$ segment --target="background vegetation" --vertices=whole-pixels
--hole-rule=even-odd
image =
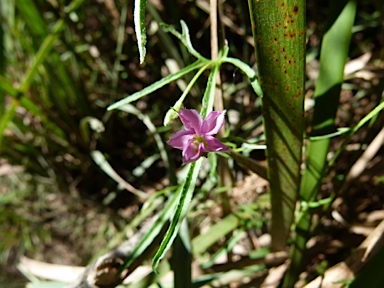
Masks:
[[[339,6],[331,2],[308,0],[302,20],[305,28],[305,47],[296,47],[305,59],[305,117],[300,125],[304,133],[303,147],[298,146],[298,173],[295,179],[294,205],[289,209],[294,225],[275,212],[270,200],[278,191],[256,173],[252,165],[267,165],[270,182],[281,176],[271,165],[272,148],[265,153],[266,139],[273,123],[255,92],[257,81],[231,62],[225,61],[225,39],[228,44],[228,56],[252,67],[259,77],[256,61],[257,56],[265,98],[270,95],[265,79],[293,81],[293,73],[282,80],[275,71],[267,71],[270,65],[256,36],[256,49],[251,22],[259,24],[257,3],[238,1],[225,1],[218,6],[218,60],[203,72],[192,87],[187,86],[199,70],[187,74],[128,105],[109,111],[109,106],[194,63],[197,59],[175,34],[182,31],[181,19],[185,21],[193,47],[205,59],[212,59],[210,3],[206,1],[148,1],[145,14],[147,40],[145,61],[141,65],[134,26],[133,1],[119,0],[90,1],[38,0],[1,0],[0,51],[0,219],[1,283],[23,287],[27,281],[38,282],[34,277],[15,269],[22,254],[45,262],[83,266],[137,232],[157,212],[162,210],[182,186],[194,194],[187,217],[193,252],[193,278],[194,287],[207,283],[208,287],[259,287],[268,275],[277,275],[271,267],[284,267],[285,277],[281,282],[284,287],[301,287],[348,257],[384,218],[383,113],[383,58],[384,52],[383,9],[381,1],[342,1]],[[164,127],[164,116],[186,90],[189,94],[182,105],[205,113],[219,102],[207,104],[218,91],[206,84],[215,77],[219,67],[223,107],[227,112],[226,132],[220,136],[222,141],[241,154],[222,157],[210,156],[208,161],[197,162],[201,167],[190,182],[184,180],[187,173],[179,152],[165,143],[181,125],[176,119]],[[166,286],[169,280],[159,277],[173,269],[177,273],[173,260],[177,262],[179,234],[173,248],[171,261],[168,253],[158,268],[163,272],[136,287],[147,287],[160,281]],[[289,239],[269,236],[279,230],[280,218]],[[275,249],[290,252],[273,262],[268,260]],[[287,256],[291,261],[290,269],[283,265]],[[187,263],[182,267],[191,273],[191,265]],[[149,266],[152,258],[148,257],[142,264]]]

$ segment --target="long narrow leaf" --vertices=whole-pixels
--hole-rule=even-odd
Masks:
[[[191,163],[187,176],[183,185],[181,191],[180,199],[171,223],[169,229],[168,229],[163,241],[161,242],[160,246],[153,259],[152,264],[153,269],[156,271],[160,261],[165,255],[171,246],[177,234],[181,224],[184,219],[186,215],[191,201],[195,186],[196,182],[203,159],[201,157],[198,161]]]
[[[230,214],[219,222],[214,225],[205,233],[200,235],[193,239],[192,243],[194,248],[194,254],[197,255],[205,251],[211,246],[232,231],[233,231],[239,226],[240,222],[240,218],[234,214]]]
[[[47,26],[41,16],[42,15],[38,10],[35,5],[34,1],[29,0],[26,0],[22,1],[15,1],[16,6],[18,10],[23,16],[23,18],[26,22],[33,35],[38,36],[45,36],[47,32]]]
[[[256,48],[261,86],[264,94],[262,99],[263,107],[263,115],[267,148],[268,177],[270,184],[272,211],[271,229],[272,243],[272,250],[282,250],[286,248],[286,241],[291,229],[296,201],[298,197],[300,184],[300,171],[302,148],[304,116],[305,46],[305,16],[306,8],[304,0],[288,0],[284,1],[276,0],[267,1],[249,0],[250,14],[252,23],[254,40]]]
[[[38,51],[32,64],[26,73],[26,75],[21,85],[20,84],[20,89],[22,92],[26,92],[29,88],[29,86],[32,80],[36,73],[38,68],[46,58],[47,56],[50,52],[56,39],[57,39],[59,34],[65,27],[64,21],[61,18],[55,25],[51,34],[48,35],[44,40]]]
[[[215,63],[212,68],[211,72],[208,78],[206,88],[203,99],[202,100],[202,106],[201,113],[200,113],[203,119],[213,110],[213,106],[216,86],[217,73],[219,72],[219,63]]]
[[[14,97],[15,97],[19,94],[19,90],[14,87],[4,76],[0,75],[0,90]]]
[[[170,83],[180,78],[186,74],[194,70],[198,69],[206,64],[206,61],[198,60],[193,63],[187,66],[176,73],[171,74],[147,87],[142,90],[135,93],[109,106],[107,110],[112,110],[135,101],[149,94]]]
[[[201,54],[196,51],[192,45],[190,38],[188,26],[186,24],[183,20],[180,21],[182,28],[182,32],[181,34],[175,29],[171,26],[170,25],[162,24],[163,27],[179,39],[187,49],[189,53],[196,57],[198,59],[205,59]]]
[[[7,127],[9,123],[12,119],[15,113],[16,108],[18,104],[18,100],[14,99],[13,100],[10,105],[10,106],[0,118],[0,153],[2,149],[2,141],[4,136],[4,132]]]
[[[314,110],[314,114],[312,126],[312,136],[325,135],[334,132],[334,122],[339,100],[339,96],[344,75],[344,68],[348,54],[349,46],[356,9],[356,0],[345,0],[340,2],[332,2],[333,6],[332,21],[336,18],[325,35],[322,43],[320,59],[320,71],[319,76],[314,94],[316,99]],[[331,138],[316,140],[311,140],[308,147],[308,151],[306,163],[306,169],[303,176],[300,193],[301,200],[308,202],[312,202],[316,199],[322,178],[327,166],[327,156]],[[297,234],[294,240],[294,244],[291,253],[291,266],[285,278],[284,287],[289,287],[293,286],[301,270],[300,269],[303,258],[312,218],[310,213],[305,213],[298,223],[296,229]]]
[[[146,0],[135,0],[134,5],[134,19],[135,33],[136,35],[139,52],[140,65],[144,62],[146,54],[146,43],[147,41],[145,23],[145,18]]]
[[[29,68],[26,73],[26,75],[22,82],[19,89],[23,92],[27,91],[32,80],[36,73],[38,68],[46,58],[49,53],[53,47],[54,43],[60,34],[64,29],[66,25],[64,19],[61,19],[56,22],[50,34],[46,36],[38,51],[35,56],[34,60]],[[71,3],[67,10],[67,13],[73,12],[73,10],[79,7],[85,0],[76,0]],[[24,1],[17,1],[19,8],[23,6],[23,11],[29,9],[31,7],[26,7],[27,9],[24,9],[25,3]],[[42,29],[38,29],[38,33],[42,33]],[[30,25],[34,27],[34,23]],[[39,22],[41,20],[34,20]],[[40,27],[43,24],[39,24]]]
[[[150,230],[143,236],[130,255],[125,261],[121,268],[123,270],[131,265],[137,259],[141,256],[148,247],[152,244],[154,240],[159,234],[163,228],[165,224],[169,219],[174,211],[178,202],[182,189],[180,188],[169,200],[163,209]]]
[[[375,117],[384,110],[384,102],[382,102],[377,106],[369,113],[362,119],[358,122],[356,126],[351,129],[349,134],[348,137],[346,137],[341,145],[341,147],[336,151],[334,155],[328,163],[329,166],[332,166],[341,153],[349,142],[354,134],[361,128],[369,121],[373,118]]]

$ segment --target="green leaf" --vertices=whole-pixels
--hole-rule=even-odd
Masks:
[[[351,128],[346,127],[342,127],[342,128],[337,129],[337,131],[332,133],[326,134],[326,135],[312,136],[309,138],[311,141],[311,142],[320,140],[333,138],[347,133],[351,131]]]
[[[159,235],[165,224],[169,219],[174,212],[179,198],[182,191],[182,186],[176,192],[169,200],[163,209],[153,225],[149,231],[141,238],[139,242],[129,256],[125,260],[124,264],[122,265],[121,270],[131,266],[134,261],[140,257],[148,247],[150,247],[153,243],[155,238]]]
[[[211,246],[216,243],[232,231],[233,231],[239,226],[240,222],[240,218],[233,214],[231,214],[226,217],[215,224],[205,233],[198,236],[194,238],[192,242],[194,249],[193,251],[195,255],[200,254],[207,250]]]
[[[145,46],[147,41],[145,23],[145,18],[146,0],[135,0],[134,5],[134,21],[135,33],[136,35],[140,58],[140,65],[144,62],[146,54],[146,46]]]
[[[107,110],[111,110],[119,108],[124,105],[128,104],[137,100],[145,96],[174,81],[178,79],[192,71],[198,69],[206,64],[207,60],[198,60],[193,63],[185,67],[179,71],[175,73],[171,74],[147,87],[142,90],[135,93],[109,106]]]
[[[47,32],[47,26],[37,8],[36,9],[35,1],[27,0],[23,0],[25,1],[15,1],[16,6],[18,10],[23,17],[22,17],[26,22],[33,35],[38,36],[45,36]]]
[[[2,141],[4,136],[4,132],[10,122],[15,114],[16,108],[18,105],[18,101],[15,99],[13,99],[10,106],[0,118],[0,153],[1,151],[2,145]]]
[[[179,202],[169,228],[163,240],[160,245],[159,249],[156,253],[153,259],[152,264],[153,270],[156,271],[160,261],[165,255],[170,248],[174,240],[178,233],[179,228],[181,224],[187,213],[192,197],[199,172],[203,159],[202,158],[190,164],[189,170],[186,178],[181,189],[181,193],[180,197]]]
[[[24,79],[20,86],[20,91],[25,92],[29,89],[30,84],[37,71],[38,67],[41,65],[48,55],[53,47],[55,41],[58,37],[59,33],[64,29],[65,25],[63,20],[61,18],[55,25],[52,32],[45,38],[38,51],[35,56],[34,60],[31,65],[27,71]]]
[[[304,0],[288,0],[284,1],[276,0],[265,1],[249,0],[250,14],[252,23],[253,35],[258,62],[259,77],[263,93],[262,102],[262,112],[267,148],[268,178],[270,182],[272,213],[271,226],[272,250],[285,250],[292,223],[300,186],[301,170],[300,172],[303,139],[304,115],[305,67],[305,38],[306,32],[305,19],[306,5]]]
[[[199,53],[193,48],[190,38],[188,26],[186,24],[182,19],[180,23],[182,27],[182,32],[181,34],[173,27],[169,25],[163,23],[161,24],[167,31],[171,33],[178,38],[187,49],[189,53],[196,57],[198,59],[206,59]]]
[[[4,91],[4,92],[9,94],[14,97],[18,96],[19,92],[19,90],[12,85],[4,76],[0,75],[0,90]]]
[[[71,1],[71,3],[66,7],[65,8],[65,13],[67,13],[68,14],[73,12],[79,8],[85,1],[86,0],[73,0],[75,1]]]
[[[326,135],[334,132],[334,123],[339,102],[339,97],[342,84],[344,80],[344,68],[348,54],[349,46],[356,10],[356,0],[332,1],[332,6],[330,17],[331,26],[325,34],[322,42],[320,58],[320,69],[317,83],[314,94],[315,98],[314,114],[312,125],[312,136]],[[304,172],[300,190],[300,199],[307,202],[315,202],[321,182],[328,165],[327,157],[329,149],[331,138],[324,138],[322,139],[311,139],[308,146],[306,161],[306,168]],[[294,240],[293,248],[291,251],[291,266],[287,273],[284,283],[285,287],[289,287],[293,286],[301,270],[301,266],[306,248],[308,233],[312,222],[310,213],[306,213],[298,222],[296,230],[297,234]]]
[[[207,81],[207,83],[204,95],[202,101],[202,108],[200,114],[201,115],[204,120],[208,114],[213,110],[213,105],[215,97],[216,82],[217,76],[219,72],[220,63],[216,62],[213,66]]]
[[[348,56],[349,46],[356,9],[356,0],[351,1],[346,0],[333,4],[333,12],[331,12],[331,16],[332,25],[324,36],[321,48],[320,61],[320,70],[316,88],[314,93],[315,99],[314,113],[312,125],[312,136],[317,136],[329,134],[334,132],[334,123],[339,102],[339,97],[342,84],[344,80],[344,67]],[[316,199],[317,191],[325,169],[327,166],[327,156],[331,139],[328,138],[316,141],[310,141],[308,146],[307,161],[307,167],[303,176],[301,188],[301,195],[302,199],[308,202],[312,201]],[[340,12],[338,16],[334,21],[334,14]],[[340,11],[340,7],[345,7]]]

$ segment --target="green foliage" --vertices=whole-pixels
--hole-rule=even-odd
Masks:
[[[135,0],[134,7],[134,19],[135,29],[137,41],[140,57],[140,63],[141,65],[144,61],[146,53],[146,44],[147,40],[146,33],[145,20],[145,16],[146,0]]]
[[[294,216],[295,204],[298,197],[301,174],[300,170],[303,140],[304,118],[304,88],[305,56],[305,1],[256,1],[250,0],[249,5],[253,29],[253,34],[258,61],[258,66],[263,94],[262,104],[263,108],[263,118],[267,148],[267,159],[268,165],[267,176],[270,181],[270,186],[272,209],[271,229],[272,239],[272,250],[284,250],[286,246],[286,241],[289,235]]]
[[[339,102],[339,97],[344,76],[344,67],[347,59],[348,51],[356,9],[356,0],[340,2],[335,6],[331,17],[333,22],[323,39],[320,57],[320,68],[318,80],[314,94],[315,100],[314,114],[312,124],[312,136],[318,136],[334,132],[334,123]],[[331,137],[322,139],[311,140],[307,148],[306,165],[300,189],[300,197],[303,201],[310,202],[316,200],[322,179],[327,171],[327,157],[331,141]],[[297,235],[294,242],[291,253],[293,262],[285,282],[285,287],[290,287],[295,283],[299,275],[303,259],[308,236],[307,232],[311,226],[311,215],[310,211],[306,211],[300,219],[297,225]],[[340,13],[340,7],[344,7]],[[335,21],[334,15],[338,15]]]

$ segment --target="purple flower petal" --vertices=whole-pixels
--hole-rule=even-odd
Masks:
[[[192,139],[190,139],[190,140],[183,150],[182,154],[184,163],[189,163],[195,161],[200,158],[204,148],[203,143],[199,143],[198,147],[191,143],[196,140]]]
[[[167,143],[171,146],[177,149],[183,150],[188,144],[189,142],[193,140],[193,136],[194,134],[189,131],[185,130],[181,130],[177,132],[176,132]]]
[[[208,145],[204,146],[204,152],[213,152],[228,151],[229,149],[228,147],[212,136],[207,135],[207,136],[204,137],[207,144]]]
[[[192,109],[180,109],[179,116],[186,129],[176,132],[167,143],[173,147],[182,150],[182,154],[184,163],[189,163],[197,160],[204,154],[208,152],[228,151],[230,149],[213,136],[219,132],[224,123],[226,111],[216,111],[209,113],[204,122],[196,110]]]
[[[188,130],[193,130],[195,134],[201,135],[201,126],[203,122],[202,118],[201,117],[196,110],[192,109],[186,109],[182,108],[179,112],[179,116],[187,131]]]
[[[204,134],[209,135],[213,135],[217,134],[223,125],[224,123],[226,110],[223,111],[213,111],[209,113],[209,114],[203,122],[201,126],[201,133]]]

